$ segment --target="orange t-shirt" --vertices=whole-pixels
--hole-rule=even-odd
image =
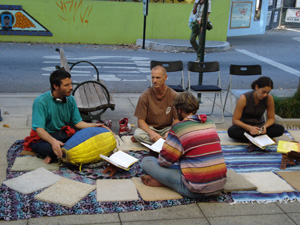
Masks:
[[[175,91],[168,87],[165,95],[161,98],[157,98],[152,87],[144,91],[140,97],[138,101],[136,109],[134,114],[137,118],[145,120],[148,125],[153,127],[156,129],[162,129],[166,127],[171,126],[174,120],[178,118],[176,110],[174,106],[174,100],[177,95]]]

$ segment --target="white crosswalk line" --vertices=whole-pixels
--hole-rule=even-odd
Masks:
[[[236,49],[236,51],[237,51],[244,54],[261,61],[278,68],[294,75],[298,77],[300,77],[300,71],[294,69],[285,65],[272,60],[262,56],[256,54],[246,50],[242,49]]]

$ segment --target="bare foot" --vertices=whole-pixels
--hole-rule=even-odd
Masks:
[[[155,187],[165,187],[165,185],[161,183],[152,177],[153,176],[147,175],[142,175],[141,178],[142,181],[145,185]]]
[[[50,164],[51,160],[52,159],[48,156],[47,155],[44,159],[44,163],[49,164]]]
[[[131,140],[132,142],[137,143],[137,141],[134,137],[133,135],[131,138]]]

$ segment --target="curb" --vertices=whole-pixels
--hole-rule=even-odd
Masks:
[[[156,39],[147,39],[149,40],[145,40],[145,48],[147,49],[160,51],[179,52],[184,52],[193,53],[195,52],[191,45],[190,46],[189,40],[179,40],[181,39],[176,40]],[[228,42],[224,41],[206,41],[205,51],[208,52],[219,52],[226,51],[230,49],[230,45]],[[143,39],[137,39],[136,44],[142,46],[143,44]]]

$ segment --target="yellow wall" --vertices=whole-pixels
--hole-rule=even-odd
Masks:
[[[110,44],[116,44],[135,43],[137,39],[143,39],[143,26],[144,22],[143,5],[141,2],[120,2],[81,0],[2,0],[1,5],[21,5],[24,10],[40,23],[53,33],[52,37],[21,36],[7,35],[0,35],[0,41],[33,42],[66,43]],[[146,21],[146,39],[189,39],[190,34],[190,30],[188,26],[188,18],[193,5],[189,4],[155,3],[150,3],[148,15]],[[212,31],[207,32],[207,40],[212,40],[225,41],[227,35],[228,19],[230,4],[230,0],[212,0],[212,12],[210,17],[214,27]]]

